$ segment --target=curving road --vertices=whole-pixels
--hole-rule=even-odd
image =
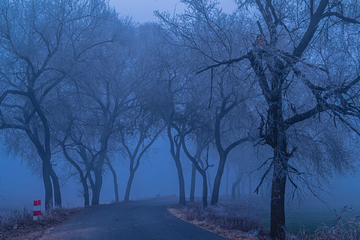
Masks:
[[[167,212],[166,207],[174,203],[167,200],[154,200],[150,201],[141,201],[100,206],[94,207],[80,214],[66,223],[57,227],[49,234],[41,238],[43,240],[61,240],[65,239],[72,240],[84,239],[99,240],[193,240],[225,240],[225,238],[214,234],[206,230],[197,227],[173,216]]]

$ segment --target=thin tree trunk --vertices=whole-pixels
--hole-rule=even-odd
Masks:
[[[208,184],[210,193],[211,195],[213,191],[212,189],[212,185],[210,173],[209,171],[206,171]]]
[[[203,179],[203,186],[202,197],[203,207],[207,207],[208,206],[207,199],[208,194],[207,181],[207,177],[205,172],[203,173],[201,173],[201,175]]]
[[[252,180],[250,173],[249,175],[249,179],[248,177],[249,181],[249,197],[253,196],[252,195],[252,184],[251,186]]]
[[[214,137],[217,150],[220,157],[219,162],[217,173],[215,178],[211,201],[211,205],[216,205],[218,202],[220,190],[221,180],[223,174],[226,161],[227,157],[231,150],[243,142],[250,141],[252,138],[248,137],[241,138],[236,141],[231,143],[226,149],[223,148],[221,142],[221,130],[220,132],[222,118],[234,108],[238,103],[234,102],[227,106],[229,98],[224,98],[221,105],[219,113],[216,115]]]
[[[226,179],[226,195],[229,195],[228,189],[229,187],[229,165],[227,165],[226,168],[227,168]]]
[[[55,172],[52,167],[51,165],[50,167],[50,174],[52,181],[54,189],[54,195],[55,203],[55,207],[61,208],[62,206],[61,192],[58,178]]]
[[[177,169],[179,185],[179,204],[186,206],[185,191],[185,184],[182,167],[180,159],[181,145],[180,139],[174,140],[171,131],[172,130],[171,123],[168,123],[167,132],[168,137],[170,144],[170,150],[172,157],[175,162],[176,169]]]
[[[79,174],[81,185],[82,183],[84,194],[83,192],[84,202],[84,207],[89,206],[89,191],[87,181],[87,173],[85,177],[84,174],[82,170],[78,164],[68,155],[65,145],[65,142],[67,137],[60,143],[62,147],[64,156],[77,170]],[[87,161],[85,161],[86,157],[86,153],[82,155],[80,152],[80,154],[81,158],[84,159],[84,162],[87,163]],[[80,151],[85,150],[81,148],[80,148]]]
[[[135,173],[135,171],[134,170],[130,170],[130,173],[129,178],[127,184],[125,195],[124,197],[124,201],[127,202],[129,201],[129,199],[131,188],[133,181]]]
[[[236,199],[236,190],[240,183],[242,178],[239,176],[236,180],[232,185],[231,194],[231,199],[234,200]]]
[[[174,159],[178,175],[179,185],[179,204],[184,205],[186,205],[185,192],[185,185],[183,173],[181,164],[180,159],[180,155],[179,155]]]
[[[220,159],[218,168],[216,176],[214,182],[212,196],[211,201],[211,205],[215,205],[218,203],[220,188],[222,175],[223,175],[226,158],[226,156],[227,155],[223,154],[221,156],[220,154]]]
[[[237,193],[237,198],[240,199],[241,198],[240,189],[240,185],[239,183],[236,189]]]
[[[83,198],[84,196],[84,205],[85,207],[89,206],[89,191],[86,179],[84,178],[80,180],[82,181],[81,182],[83,187],[84,193]]]
[[[190,196],[190,202],[194,202],[195,198],[194,200],[195,191],[196,175],[196,168],[195,164],[192,164],[191,180]]]
[[[209,166],[207,165],[204,169],[204,164],[200,161],[199,160],[201,156],[201,154],[205,148],[205,145],[201,145],[199,141],[197,141],[197,148],[195,156],[192,156],[188,150],[186,146],[185,137],[183,136],[180,137],[184,152],[189,159],[193,164],[197,171],[198,170],[201,175],[203,179],[203,188],[202,197],[203,207],[207,207],[207,186],[206,175],[206,171]]]

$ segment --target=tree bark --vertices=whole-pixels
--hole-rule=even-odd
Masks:
[[[46,159],[44,159],[43,162],[43,170],[42,168],[44,186],[45,190],[45,210],[47,211],[51,209],[52,209],[53,204],[53,200],[52,185],[50,177],[50,167],[51,169],[50,161],[46,161]]]
[[[271,201],[271,219],[270,236],[281,240],[285,240],[286,235],[285,226],[285,191],[287,175],[288,168],[287,167],[287,155],[286,150],[287,146],[286,142],[285,133],[281,133],[281,139],[278,147],[274,149],[274,169],[272,182]]]
[[[225,154],[221,154],[218,168],[216,176],[214,182],[212,196],[211,201],[211,205],[215,205],[218,203],[220,188],[222,175],[223,175],[226,158],[226,156]]]
[[[109,133],[112,132],[108,129],[104,130],[104,135],[101,140],[101,147],[99,151],[98,152],[97,160],[98,160],[95,166],[94,171],[95,181],[92,190],[93,195],[92,196],[92,205],[99,205],[100,201],[100,195],[102,187],[103,179],[103,175],[102,177],[103,172],[103,168],[107,152],[108,144],[108,140],[111,134]]]
[[[210,173],[209,171],[206,171],[207,176],[208,188],[210,192],[211,195],[213,191],[212,186],[211,178]]]
[[[89,191],[87,181],[87,173],[84,177],[84,174],[81,168],[68,154],[65,146],[65,142],[67,137],[66,136],[62,143],[60,143],[62,147],[64,156],[77,170],[79,174],[81,184],[82,184],[84,192],[83,194],[84,200],[84,207],[89,206]],[[80,157],[85,161],[83,162],[87,163],[87,159],[86,154],[83,148],[80,148]],[[82,151],[82,155],[81,153]]]
[[[172,129],[171,124],[169,121],[167,128],[167,133],[170,144],[170,150],[172,157],[175,162],[176,169],[177,169],[179,185],[179,204],[186,206],[185,191],[185,185],[182,167],[180,159],[181,145],[181,141],[178,139],[174,139],[171,132]]]
[[[129,171],[130,173],[125,194],[124,200],[125,202],[129,201],[130,194],[134,176],[136,172],[140,165],[140,161],[142,157],[145,153],[152,145],[163,130],[165,126],[157,130],[156,134],[153,137],[149,142],[145,143],[145,140],[150,130],[150,126],[142,128],[139,128],[140,134],[137,144],[133,152],[130,149],[127,144],[126,145],[124,134],[122,137],[122,144],[126,151],[130,160]]]
[[[226,161],[229,152],[237,146],[244,142],[252,140],[249,136],[247,137],[241,138],[236,141],[232,142],[229,146],[224,149],[221,143],[221,121],[225,116],[227,114],[237,105],[236,101],[233,102],[227,107],[230,96],[223,98],[223,100],[219,111],[216,115],[214,137],[216,146],[219,156],[219,164],[216,176],[214,182],[211,201],[211,205],[215,205],[218,203],[221,181],[221,179],[223,174]]]
[[[52,181],[54,189],[54,195],[55,203],[55,207],[61,208],[62,206],[61,192],[58,178],[55,172],[52,167],[51,165],[50,167],[50,174]]]
[[[174,160],[175,162],[176,167],[178,175],[179,185],[179,204],[184,205],[186,205],[185,192],[185,184],[184,179],[183,172],[180,160],[180,155],[181,154],[179,153]],[[180,149],[179,151],[180,152]]]
[[[206,172],[202,173],[201,174],[201,175],[203,179],[203,184],[202,199],[203,206],[204,208],[208,206],[207,199],[208,195],[207,180]]]
[[[92,194],[93,192],[92,199],[92,205],[99,205],[100,195],[101,190],[102,186],[102,180],[103,182],[102,175],[102,166],[97,166],[94,172],[95,180],[94,185],[92,188]]]
[[[195,195],[195,191],[196,175],[196,168],[195,164],[192,164],[191,180],[190,196],[190,202],[194,202],[195,198],[194,200],[195,196],[193,195]]]
[[[81,179],[81,182],[83,187],[84,193],[83,198],[84,196],[84,205],[85,207],[89,206],[89,191],[86,178],[82,178],[84,179]]]
[[[115,169],[113,168],[111,163],[107,154],[106,155],[105,157],[110,170],[112,173],[113,177],[114,187],[115,201],[116,203],[119,202],[118,184],[117,179],[117,175]]]
[[[229,193],[228,191],[229,185],[229,165],[227,165],[226,181],[226,195],[230,194]]]
[[[186,155],[201,175],[203,179],[203,188],[202,197],[203,207],[207,207],[207,186],[206,171],[209,166],[204,167],[203,163],[201,161],[199,161],[201,154],[203,151],[205,147],[205,145],[198,144],[200,143],[198,141],[197,146],[197,148],[195,156],[192,156],[186,147],[185,136],[181,136],[181,141],[183,148],[184,151]]]
[[[134,178],[135,172],[134,170],[130,170],[130,173],[129,178],[127,184],[126,190],[124,198],[124,201],[127,202],[129,201],[129,199],[132,183]]]

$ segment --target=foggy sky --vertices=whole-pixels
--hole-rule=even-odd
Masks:
[[[135,22],[142,23],[152,21],[157,21],[157,19],[153,13],[156,9],[162,12],[166,11],[167,12],[174,13],[175,8],[177,13],[181,13],[184,9],[184,4],[177,0],[133,0],[129,1],[123,0],[110,0],[110,5],[113,6],[120,15],[131,16]],[[229,13],[233,11],[236,6],[234,0],[220,0],[220,5],[223,9],[223,11]]]

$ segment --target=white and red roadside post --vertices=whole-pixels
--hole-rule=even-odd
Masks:
[[[41,200],[34,200],[33,209],[33,219],[34,221],[38,220],[38,216],[41,216]]]

